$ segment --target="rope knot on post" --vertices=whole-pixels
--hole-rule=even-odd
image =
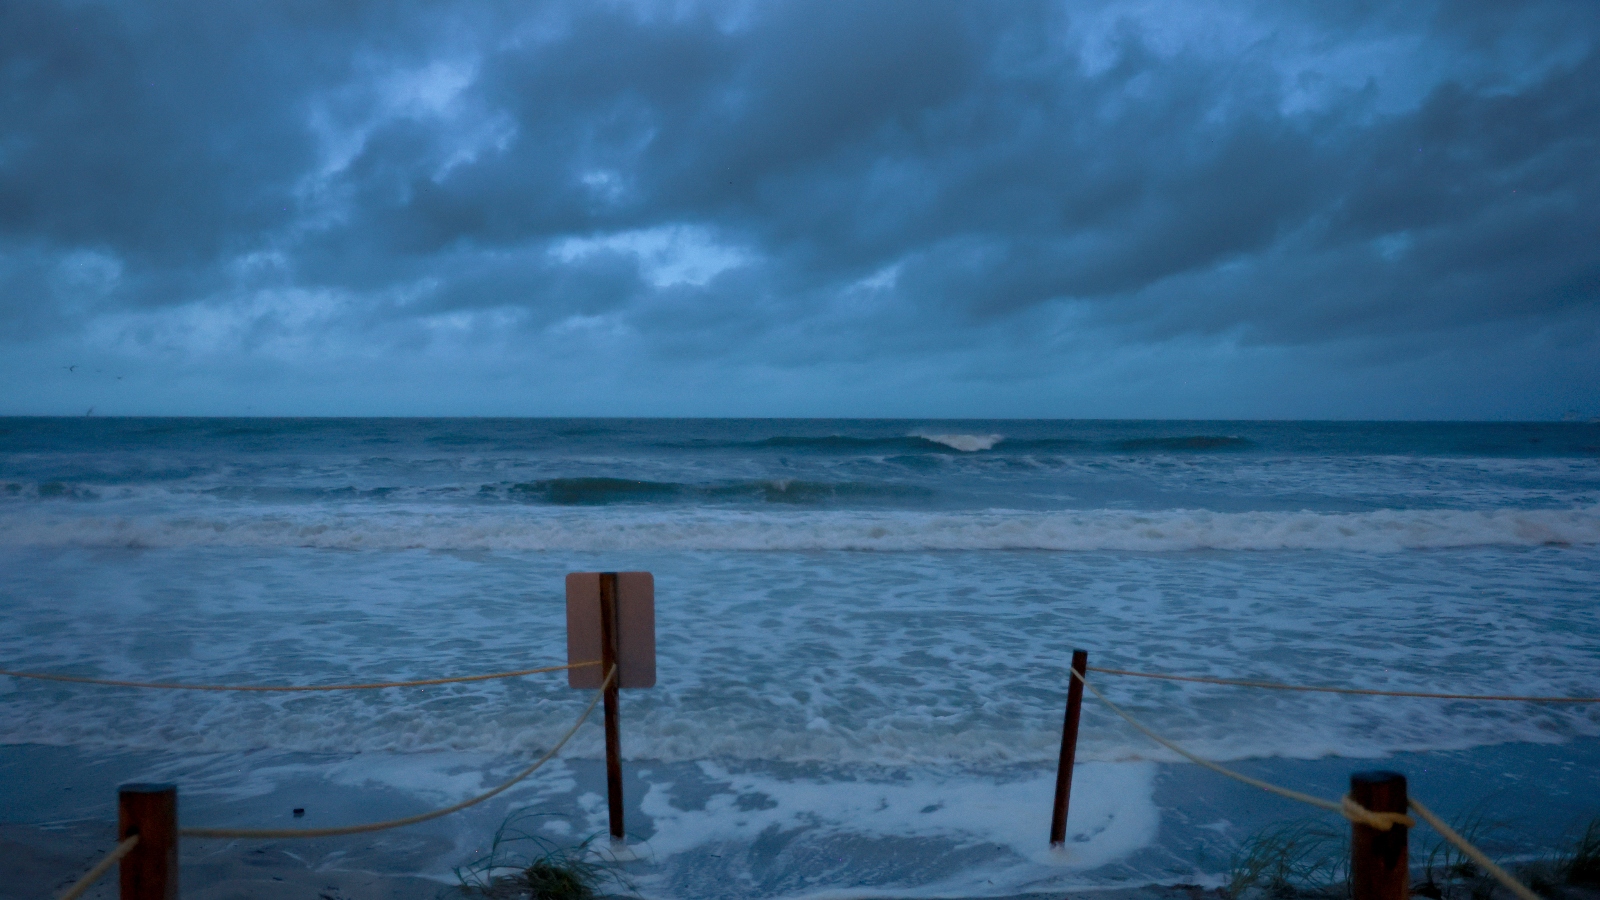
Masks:
[[[1413,829],[1416,825],[1415,820],[1403,813],[1385,812],[1375,812],[1366,808],[1347,794],[1341,798],[1340,813],[1346,818],[1354,823],[1361,824],[1381,832],[1386,832],[1398,825]]]

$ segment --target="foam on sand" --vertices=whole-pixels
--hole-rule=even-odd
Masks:
[[[830,881],[826,860],[849,859],[852,890],[900,897],[997,895],[1083,883],[1081,874],[1116,862],[1155,841],[1160,818],[1153,801],[1154,763],[1091,763],[1076,770],[1066,849],[1052,850],[1043,838],[1048,832],[1054,776],[1036,771],[997,781],[948,771],[909,771],[849,777],[784,777],[767,772],[735,771],[704,761],[698,767],[704,780],[682,785],[669,781],[653,782],[640,805],[655,830],[646,845],[656,861],[676,868],[723,870],[732,882],[773,867],[762,846],[782,846],[781,856],[790,860],[815,857],[819,863],[810,892],[782,891],[813,896]],[[760,894],[777,886],[750,885]]]
[[[1004,847],[1022,861],[1081,870],[1107,864],[1151,841],[1157,822],[1151,798],[1154,763],[1085,763],[1075,776],[1069,853],[1051,852],[1039,838],[1048,832],[1054,774],[1039,774],[997,783],[948,773],[880,781],[791,779],[749,772],[733,773],[714,763],[702,762],[699,768],[718,789],[685,805],[675,797],[673,783],[652,784],[641,807],[653,820],[658,834],[649,841],[655,853],[670,855],[718,841],[749,842],[766,830],[818,829],[822,834],[847,834],[869,838],[903,837],[943,839],[959,845],[983,843]]]

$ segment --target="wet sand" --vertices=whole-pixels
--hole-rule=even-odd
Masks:
[[[1242,772],[1322,796],[1338,796],[1356,769],[1393,768],[1408,774],[1413,792],[1451,821],[1485,808],[1508,827],[1487,836],[1483,849],[1504,859],[1547,858],[1570,846],[1575,829],[1600,812],[1600,741],[1588,739],[1553,745],[1514,744],[1365,760],[1331,757],[1315,760],[1262,759],[1233,764]],[[510,801],[418,826],[339,838],[262,841],[184,841],[181,848],[182,897],[198,900],[255,897],[303,897],[309,900],[441,900],[461,897],[450,867],[471,859],[506,814]],[[99,754],[37,745],[0,745],[0,816],[11,821],[0,823],[0,900],[52,898],[76,880],[114,845],[114,785],[127,780],[185,779],[175,762],[147,754]],[[1240,841],[1265,827],[1307,817],[1308,809],[1187,764],[1160,764],[1153,799],[1162,816],[1155,842],[1086,875],[1093,885],[1017,897],[1111,900],[1198,900],[1216,897]],[[277,827],[291,825],[289,806],[318,805],[331,824],[416,812],[417,798],[374,787],[352,787],[316,780],[241,799],[186,793],[185,811],[203,823],[245,822]],[[672,895],[694,897],[693,884],[729,878],[727,862],[696,852],[638,865],[641,872],[670,876]],[[837,882],[753,892],[767,896],[892,900],[889,890],[863,888],[859,895]],[[220,765],[243,774],[267,764],[263,757],[211,759],[174,754],[173,758],[192,768]],[[735,869],[778,864],[750,848],[733,848]],[[1413,861],[1420,865],[1437,837],[1420,828],[1412,837]],[[118,881],[111,872],[86,896],[113,899]],[[650,828],[649,818],[632,807],[630,826]],[[843,851],[881,854],[885,849],[862,844]],[[599,783],[599,767],[576,780]],[[785,866],[807,865],[804,859],[789,859]]]
[[[309,900],[436,900],[459,893],[454,886],[435,880],[400,874],[379,874],[348,866],[363,854],[361,844],[328,840],[251,846],[237,841],[214,846],[192,841],[184,847],[180,861],[180,893],[184,900],[232,900],[236,898],[305,898]],[[44,827],[0,824],[0,898],[38,900],[58,896],[115,845],[112,826],[99,822],[83,822]],[[118,875],[114,868],[84,895],[85,900],[114,900],[118,895]],[[397,861],[386,853],[388,865]],[[377,849],[369,839],[367,849]]]
[[[344,867],[375,849],[373,840],[330,839],[253,847],[240,842],[208,847],[196,843],[185,849],[180,862],[180,889],[183,900],[246,900],[250,898],[302,898],[306,900],[465,900],[459,885],[407,875],[379,873]],[[0,825],[0,900],[41,900],[59,895],[114,845],[111,827],[103,823],[73,823],[49,827]],[[1062,900],[1067,897],[1100,900],[1220,900],[1223,892],[1194,885],[1158,886],[1034,894],[990,900]],[[118,883],[114,868],[84,895],[85,900],[117,900]],[[829,891],[834,900],[847,900],[848,891]],[[874,900],[893,900],[873,892]]]

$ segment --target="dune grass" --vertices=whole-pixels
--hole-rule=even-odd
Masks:
[[[1435,835],[1424,860],[1419,882],[1413,885],[1412,893],[1437,900],[1455,897],[1465,892],[1474,898],[1487,897],[1486,891],[1492,891],[1492,879],[1454,845]],[[1469,843],[1479,846],[1509,826],[1508,822],[1488,818],[1487,811],[1490,799],[1484,799],[1451,820],[1449,825]]]
[[[1592,886],[1600,886],[1600,817],[1589,821],[1582,835],[1571,850],[1560,859],[1557,868],[1557,872],[1565,883],[1573,885]]]
[[[1244,839],[1232,858],[1227,895],[1237,900],[1313,900],[1349,897],[1349,830],[1321,819],[1304,819],[1271,826]],[[1433,900],[1493,900],[1510,896],[1499,884],[1453,845],[1435,836],[1413,871],[1412,895]],[[1565,886],[1591,890],[1600,888],[1600,817],[1589,821],[1570,849],[1553,857],[1509,866],[1515,876],[1539,895],[1559,898]],[[1451,827],[1477,847],[1492,842],[1510,823],[1487,817],[1487,800],[1451,820]]]
[[[571,845],[563,845],[533,832],[534,825],[547,814],[521,812],[509,816],[496,831],[485,856],[466,866],[454,869],[463,896],[492,900],[594,900],[609,888],[607,895],[633,892],[632,884],[615,860],[595,846],[597,834]]]
[[[1227,895],[1237,900],[1313,900],[1349,897],[1349,827],[1314,817],[1270,826],[1243,840],[1232,858]],[[1412,895],[1437,900],[1487,900],[1509,896],[1496,882],[1453,845],[1434,835],[1425,852],[1413,856]],[[1600,817],[1590,822],[1569,850],[1551,859],[1529,861],[1513,867],[1514,874],[1537,893],[1547,897],[1560,895],[1560,886],[1600,887]],[[1487,816],[1487,799],[1451,820],[1451,827],[1475,846],[1492,843],[1510,824]]]
[[[1340,896],[1347,879],[1349,852],[1347,836],[1322,818],[1298,820],[1268,827],[1243,841],[1231,860],[1228,895],[1235,898],[1264,896],[1276,900],[1301,897]]]

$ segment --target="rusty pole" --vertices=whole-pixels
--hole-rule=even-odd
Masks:
[[[620,670],[604,690],[604,724],[610,836],[616,841],[623,840],[625,835],[619,725],[618,720]],[[599,574],[599,587],[602,646],[602,679],[606,676],[618,662],[617,641],[618,628],[617,613],[618,577],[614,571]]]
[[[1363,824],[1352,823],[1351,891],[1353,900],[1407,900],[1409,891],[1408,828],[1397,823],[1387,831],[1379,831]],[[1406,813],[1408,808],[1406,780],[1403,775],[1389,771],[1365,771],[1351,775],[1350,797],[1371,812]]]
[[[120,862],[120,900],[178,900],[177,790],[173,784],[134,783],[120,786],[118,792],[118,842],[136,834],[140,837],[138,843]]]
[[[1056,781],[1053,812],[1050,833],[1050,843],[1052,847],[1064,846],[1071,786],[1083,693],[1083,681],[1069,675],[1068,693]],[[1087,659],[1087,650],[1074,649],[1070,668],[1081,676],[1086,675]]]

